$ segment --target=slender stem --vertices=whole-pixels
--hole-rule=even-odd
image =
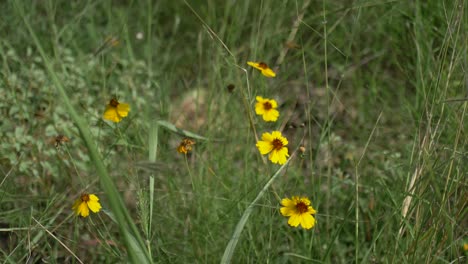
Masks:
[[[188,161],[187,154],[185,154],[184,157],[186,167],[190,178],[193,192],[195,192],[195,186],[193,176],[189,166]]]

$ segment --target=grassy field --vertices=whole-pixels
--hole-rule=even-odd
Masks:
[[[4,263],[414,263],[466,263],[468,254],[467,219],[468,132],[468,17],[466,0],[394,1],[390,0],[342,1],[122,1],[11,1],[0,2],[0,239],[0,259]],[[280,211],[282,198],[307,196],[316,212],[314,228],[291,227]],[[264,155],[255,146],[265,132],[280,131],[288,141],[289,160],[283,165],[274,164]],[[255,113],[256,95],[277,100],[280,116],[276,122],[266,122]],[[81,194],[96,194],[103,209],[86,217],[77,216],[71,207]],[[102,118],[107,105],[113,97],[131,106],[128,115],[116,124]],[[266,62],[277,75],[268,79],[246,62]],[[196,142],[186,155],[176,150],[185,137]]]

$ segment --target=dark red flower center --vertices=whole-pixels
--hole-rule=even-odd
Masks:
[[[301,201],[302,202],[297,203],[296,206],[297,211],[302,214],[302,213],[306,213],[308,211],[308,207],[305,203]]]
[[[88,202],[90,199],[88,194],[82,194],[81,196],[81,200],[84,202]]]
[[[269,110],[272,109],[272,104],[269,102],[265,102],[264,101],[263,106],[265,110]]]
[[[283,147],[283,143],[280,139],[276,138],[272,141],[272,144],[274,148],[274,149],[279,150]]]
[[[258,67],[259,67],[263,69],[267,69],[268,67],[268,65],[267,64],[263,62],[259,62]]]
[[[109,103],[110,106],[116,108],[119,104],[119,102],[115,99],[111,99]]]

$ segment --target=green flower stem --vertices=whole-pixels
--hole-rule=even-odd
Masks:
[[[271,178],[264,186],[255,199],[252,201],[244,212],[241,218],[237,224],[233,234],[224,252],[221,262],[223,264],[227,263],[231,263],[232,257],[238,242],[241,234],[249,217],[258,201],[260,200],[268,189],[285,168],[295,155],[297,149],[286,162],[286,163],[281,166]]]

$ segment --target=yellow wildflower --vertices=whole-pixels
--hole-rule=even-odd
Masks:
[[[192,145],[196,144],[194,143],[196,142],[190,139],[186,138],[187,139],[183,139],[179,146],[178,145],[177,150],[179,153],[183,153],[186,154],[192,150]]]
[[[129,104],[123,103],[119,103],[117,99],[111,99],[105,110],[103,117],[105,119],[116,123],[120,122],[123,118],[127,116],[130,110],[130,108]]]
[[[306,197],[291,196],[293,197],[291,199],[287,198],[282,199],[281,204],[283,206],[280,210],[281,214],[286,217],[290,217],[288,221],[288,224],[293,227],[297,227],[299,224],[305,229],[309,229],[313,228],[316,223],[316,219],[312,216],[317,212],[311,205],[311,201]]]
[[[101,206],[99,202],[99,198],[96,195],[92,194],[82,194],[79,199],[76,200],[72,208],[75,211],[76,215],[80,215],[83,217],[87,217],[89,214],[89,210],[90,210],[95,213],[99,212],[102,207]]]
[[[257,96],[256,98],[257,102],[255,105],[255,110],[257,115],[262,115],[264,121],[273,121],[271,122],[277,121],[278,117],[279,117],[279,113],[276,109],[278,106],[277,102],[273,99],[262,98],[261,96]]]
[[[265,155],[270,153],[269,158],[273,163],[277,163],[281,165],[287,162],[287,157],[289,157],[288,150],[286,146],[288,145],[288,140],[282,136],[281,132],[277,131],[273,131],[272,133],[263,133],[261,141],[258,141],[256,145],[262,155]]]
[[[261,71],[262,74],[267,77],[271,78],[276,76],[275,72],[270,68],[269,68],[267,64],[263,62],[254,62],[248,61],[247,64]]]

